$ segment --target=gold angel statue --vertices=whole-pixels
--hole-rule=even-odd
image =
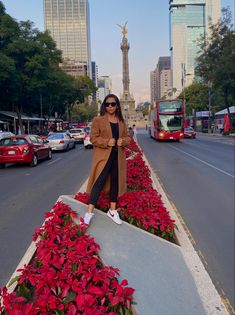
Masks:
[[[127,29],[126,24],[127,26],[127,20],[126,23],[123,25],[119,25],[118,23],[118,25],[121,29],[121,31],[124,37],[125,37],[125,36],[127,33]]]

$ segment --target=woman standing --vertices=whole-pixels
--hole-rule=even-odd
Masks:
[[[84,222],[89,225],[91,220],[94,215],[93,210],[97,203],[97,201],[102,190],[107,193],[109,193],[110,199],[110,208],[106,214],[116,223],[121,224],[122,222],[116,209],[117,197],[126,192],[126,159],[124,149],[130,142],[131,139],[129,135],[122,115],[120,102],[117,96],[113,94],[110,94],[105,97],[100,109],[100,116],[95,117],[92,124],[91,135],[90,139],[93,145],[93,161],[90,174],[87,188],[87,192],[90,196],[88,203],[88,211],[85,215]]]

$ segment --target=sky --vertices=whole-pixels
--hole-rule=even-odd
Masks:
[[[170,56],[169,45],[169,0],[89,0],[90,6],[91,51],[92,60],[97,63],[99,76],[106,75],[110,76],[112,80],[112,92],[119,96],[122,92],[122,54],[120,47],[122,36],[121,30],[117,24],[124,25],[127,20],[127,27],[128,32],[127,37],[130,45],[129,56],[130,90],[136,100],[136,104],[150,99],[150,72],[154,70],[160,56]],[[7,13],[17,20],[31,20],[40,31],[44,31],[43,4],[43,0],[1,0],[6,8]],[[221,7],[225,7],[229,6],[234,16],[234,4],[235,0],[221,0]]]

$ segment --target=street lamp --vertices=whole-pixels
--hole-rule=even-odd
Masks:
[[[212,83],[209,79],[208,84],[208,108],[209,112],[208,117],[208,133],[211,133],[211,93]]]

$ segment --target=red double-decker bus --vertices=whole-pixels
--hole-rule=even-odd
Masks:
[[[151,137],[157,140],[173,140],[178,141],[184,137],[184,101],[179,99],[175,100],[160,100],[156,101],[156,105],[154,109],[153,108],[149,114],[149,133]]]

